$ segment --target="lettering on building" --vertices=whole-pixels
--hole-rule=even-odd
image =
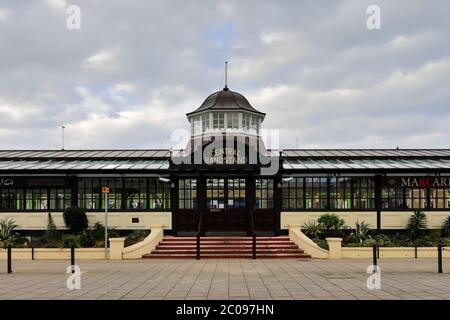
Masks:
[[[401,186],[404,187],[408,187],[425,188],[430,187],[441,188],[450,187],[450,177],[402,177],[401,180]]]
[[[0,186],[13,186],[14,184],[14,180],[9,178],[0,178]]]
[[[242,155],[241,151],[237,149],[231,148],[219,148],[213,150],[212,156],[204,156],[203,158],[205,164],[248,164],[248,158],[244,155]]]

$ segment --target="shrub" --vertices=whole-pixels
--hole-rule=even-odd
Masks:
[[[422,211],[415,211],[411,217],[410,218],[407,226],[407,230],[409,237],[411,240],[415,240],[419,238],[423,235],[423,230],[426,229],[426,216],[424,212]]]
[[[322,226],[314,221],[308,221],[301,226],[302,231],[310,238],[320,238],[320,236],[322,233]]]
[[[371,237],[370,236],[369,234],[371,230],[370,228],[370,224],[364,221],[358,222],[360,221],[356,221],[355,226],[355,232],[354,234],[356,238],[357,238],[359,242],[362,242],[367,239]]]
[[[445,219],[442,229],[444,236],[449,236],[450,234],[450,216],[449,216]]]
[[[62,240],[61,244],[63,248],[69,248],[73,246],[77,248],[81,247],[80,238],[80,236],[76,235],[66,234],[62,236]]]
[[[359,239],[353,233],[349,235],[348,236],[343,238],[342,244],[345,245],[356,244],[360,243]]]
[[[18,234],[16,234],[12,236],[7,240],[7,243],[16,248],[28,248],[31,242],[31,238],[26,236],[22,236]]]
[[[147,237],[150,233],[150,230],[134,230],[132,233],[127,236],[127,240],[134,241],[138,241],[142,240]]]
[[[0,241],[4,242],[6,245],[7,240],[13,236],[14,229],[19,226],[15,223],[15,221],[9,218],[5,218],[7,219],[0,220]]]
[[[344,229],[345,225],[345,221],[341,218],[340,218],[335,214],[324,214],[319,217],[318,222],[324,230],[339,230]]]
[[[316,238],[311,240],[314,242],[320,247],[327,250],[329,249],[328,244],[326,240],[322,239],[320,239]]]
[[[65,209],[63,216],[65,224],[70,231],[74,233],[78,233],[84,230],[88,227],[88,221],[85,211],[78,207],[70,207]]]
[[[59,238],[59,234],[58,232],[52,216],[50,212],[48,214],[47,224],[47,228],[43,236],[46,241],[50,242],[58,239]]]

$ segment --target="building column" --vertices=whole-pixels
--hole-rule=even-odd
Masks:
[[[375,208],[377,212],[377,222],[376,229],[380,231],[381,225],[381,219],[382,199],[382,176],[380,175],[376,175],[375,178]]]

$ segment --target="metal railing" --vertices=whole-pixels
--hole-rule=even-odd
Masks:
[[[196,239],[196,259],[199,260],[200,258],[200,238],[203,226],[203,214],[200,214],[199,216],[199,220],[198,225]]]
[[[254,213],[254,209],[250,210],[250,221],[252,241],[252,259],[256,259],[256,237],[255,228]]]

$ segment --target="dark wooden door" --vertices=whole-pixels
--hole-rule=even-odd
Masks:
[[[204,228],[205,232],[238,232],[247,233],[249,228],[249,213],[246,207],[246,178],[206,178],[206,199],[205,222]]]
[[[207,209],[205,217],[205,232],[242,232],[247,233],[248,229],[249,217],[248,213],[246,209]]]
[[[193,234],[197,232],[199,215],[198,210],[190,209],[179,209],[177,210],[176,219],[176,227],[177,233],[181,234],[180,235],[184,233],[189,234]]]

